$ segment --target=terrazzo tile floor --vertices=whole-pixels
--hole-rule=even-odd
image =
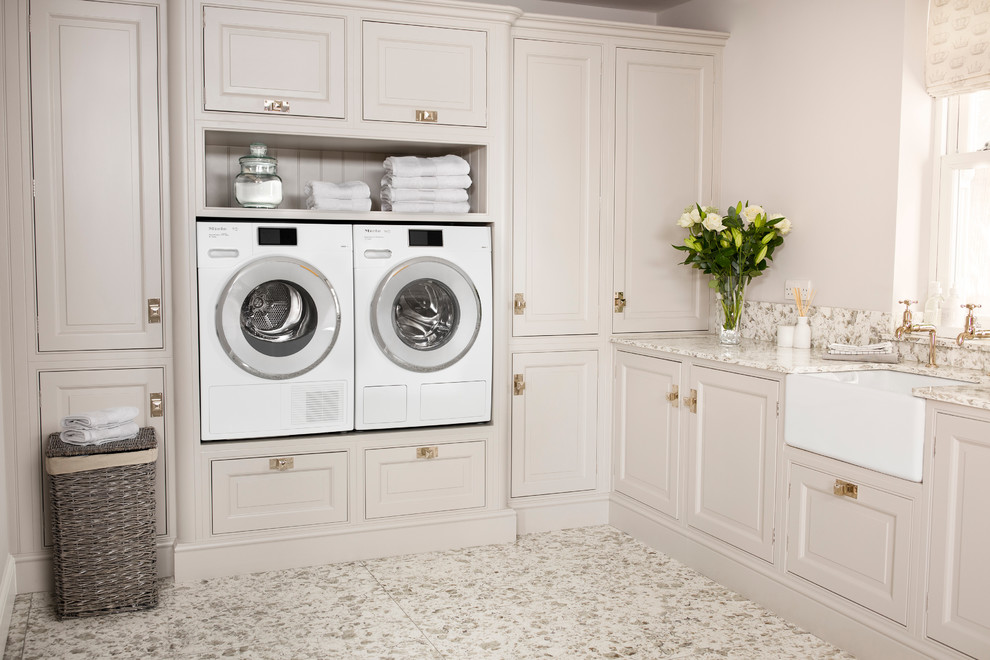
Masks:
[[[214,579],[177,585],[163,580],[160,607],[149,611],[58,621],[53,614],[51,594],[26,594],[17,596],[3,660],[74,658],[256,658],[260,659],[443,658],[455,659],[604,658],[847,658],[852,657],[610,526],[601,526],[521,536],[515,543]]]

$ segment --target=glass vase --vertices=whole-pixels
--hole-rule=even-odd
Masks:
[[[739,345],[741,338],[741,324],[744,305],[745,281],[742,277],[734,276],[727,276],[717,280],[717,288],[719,304],[718,335],[720,344],[727,345]]]

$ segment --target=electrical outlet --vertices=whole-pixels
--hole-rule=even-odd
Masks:
[[[785,290],[784,294],[786,300],[795,300],[794,289],[798,288],[800,291],[802,299],[806,301],[810,295],[812,287],[810,280],[785,280]]]

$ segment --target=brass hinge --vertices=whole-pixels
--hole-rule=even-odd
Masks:
[[[694,388],[690,390],[690,395],[686,397],[683,397],[683,403],[687,406],[691,413],[697,413],[697,392]]]
[[[772,546],[775,542],[776,535],[775,528],[772,529],[771,540],[771,544]]]
[[[294,457],[286,457],[284,458],[271,458],[269,461],[269,470],[284,471],[289,470],[294,468]]]
[[[666,400],[675,408],[679,407],[679,390],[678,385],[674,384],[665,396]]]
[[[525,297],[523,293],[515,293],[513,303],[513,315],[523,315],[526,307]]]
[[[836,495],[849,497],[853,499],[858,499],[858,486],[854,484],[837,479],[836,478],[833,488],[833,493]]]
[[[522,395],[525,390],[525,382],[523,374],[515,374],[513,377],[513,394],[517,396]]]
[[[163,408],[163,393],[151,393],[149,396],[150,413],[150,417],[162,417],[164,413]]]
[[[626,305],[626,300],[623,292],[619,291],[614,293],[614,312],[619,313],[623,312]]]
[[[778,417],[779,419],[780,413],[780,404],[778,401],[776,404],[776,417]]]

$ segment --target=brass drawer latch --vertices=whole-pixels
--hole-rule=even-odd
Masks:
[[[416,447],[416,459],[434,459],[438,457],[438,446],[429,446],[425,447]]]
[[[416,110],[416,122],[436,123],[438,120],[438,114],[436,110]]]
[[[683,398],[683,403],[687,406],[691,413],[697,413],[697,391],[691,388],[689,396]]]
[[[679,407],[679,390],[678,385],[672,385],[670,390],[665,396],[667,401],[675,408]]]
[[[522,395],[525,390],[525,382],[523,374],[515,374],[513,377],[513,394],[516,396]]]
[[[833,488],[833,493],[836,495],[848,497],[854,499],[858,499],[858,486],[856,485],[842,480],[836,479]]]
[[[286,113],[290,111],[290,102],[276,99],[266,99],[264,102],[264,110],[268,112],[277,112]]]
[[[284,458],[271,458],[269,461],[269,466],[270,470],[283,471],[289,470],[294,468],[294,457],[286,457]]]
[[[513,315],[523,315],[525,311],[526,307],[526,303],[525,299],[524,294],[520,293],[514,293],[513,310]]]

